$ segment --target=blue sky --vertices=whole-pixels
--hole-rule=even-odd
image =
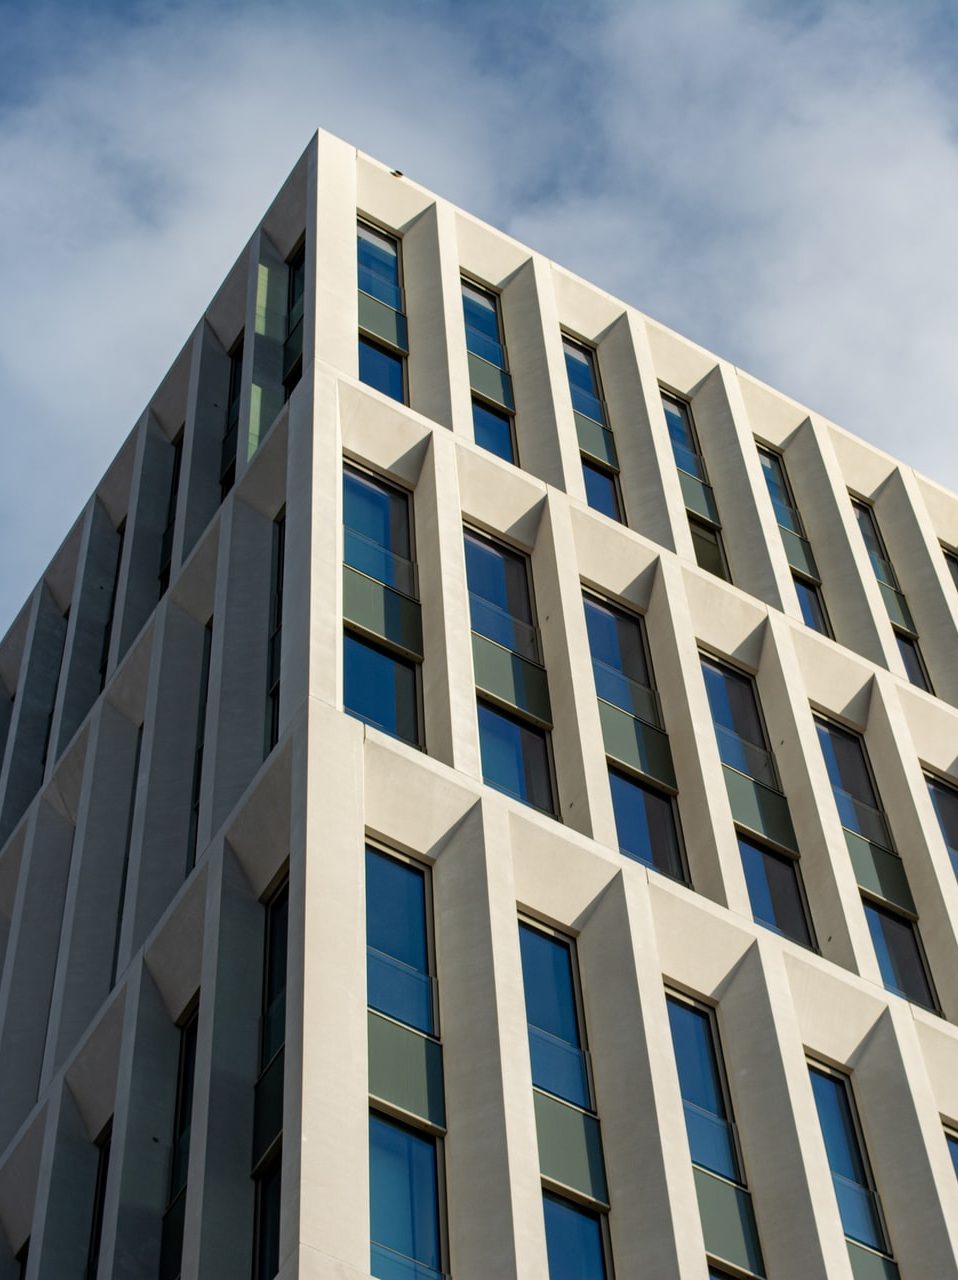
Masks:
[[[740,0],[429,3],[307,3],[297,0],[250,3],[16,3],[0,0],[0,396],[5,422],[5,464],[0,472],[0,633],[13,618],[315,127],[328,128],[950,486],[958,489],[958,217],[958,11],[949,3],[750,3]]]

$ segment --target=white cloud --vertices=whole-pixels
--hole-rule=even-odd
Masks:
[[[958,488],[958,453],[950,407],[958,397],[958,362],[953,355],[958,300],[953,225],[958,193],[955,109],[942,68],[956,37],[938,10],[855,4],[777,9],[737,2],[460,7],[451,3],[317,7],[291,2],[160,6],[117,17],[105,9],[81,15],[54,4],[12,24],[8,46],[18,58],[0,106],[0,265],[5,293],[0,319],[0,389],[5,412],[6,462],[0,481],[0,616],[13,616],[317,124],[338,133],[839,421]]]

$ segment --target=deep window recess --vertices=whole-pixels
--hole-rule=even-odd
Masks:
[[[197,716],[196,743],[194,753],[189,824],[187,846],[186,875],[191,871],[196,861],[200,804],[201,800],[203,766],[211,655],[213,620],[212,616],[208,621],[204,630],[201,662]]]
[[[266,755],[276,746],[279,736],[279,720],[281,677],[281,651],[286,520],[284,507],[273,523],[269,630],[267,662]]]
[[[739,1185],[744,1185],[737,1144],[716,1044],[716,1035],[711,1012],[670,994],[667,1001],[670,1026],[683,1105],[692,1163]]]
[[[286,331],[283,352],[283,383],[284,401],[289,399],[302,374],[303,328],[305,277],[305,244],[301,244],[287,261],[288,273]]]
[[[99,1263],[107,1183],[109,1171],[112,1133],[112,1117],[96,1140],[96,1146],[98,1151],[96,1176],[86,1270],[86,1280],[96,1280]]]
[[[583,474],[588,505],[619,522],[624,522],[618,478],[618,459],[599,383],[596,353],[591,349],[563,335],[563,348],[574,415],[582,458]]]
[[[690,404],[676,396],[662,390],[661,397],[674,457],[678,470],[697,562],[704,569],[727,581],[731,581],[721,535],[721,523],[694,426]]]
[[[602,1215],[551,1192],[543,1192],[543,1206],[547,1247],[549,1280],[604,1280],[608,1273],[606,1263],[606,1250]]]
[[[359,379],[400,403],[407,402],[406,373],[407,332],[401,276],[400,245],[398,239],[360,220],[357,224],[357,257],[359,300]]]
[[[126,519],[125,516],[117,527],[115,548],[116,558],[112,581],[107,618],[104,627],[99,668],[99,687],[101,691],[105,687],[109,660],[109,654],[114,625],[117,597],[126,529]]]
[[[267,1067],[285,1043],[289,889],[287,881],[274,893],[266,906],[266,937],[265,941],[260,1056],[261,1071]]]
[[[513,464],[517,463],[513,395],[503,335],[498,295],[463,279],[461,283],[466,342],[468,356],[475,440],[477,444]]]
[[[371,1275],[382,1280],[442,1280],[442,1239],[440,1223],[439,1158],[437,1138],[373,1111],[369,1118]]]
[[[939,824],[956,876],[958,876],[958,791],[937,778],[927,777],[926,781]]]
[[[127,824],[114,930],[114,941],[111,965],[110,987],[112,991],[117,976],[122,926],[128,878],[136,797],[142,748],[143,732],[144,727],[142,722],[138,728],[133,760],[132,777],[127,817]]]
[[[407,492],[351,467],[343,468],[345,629],[344,636],[344,701],[346,712],[415,746],[421,746],[420,705],[421,627],[413,549],[410,496]]]
[[[242,332],[229,353],[229,369],[226,420],[221,450],[220,475],[221,500],[225,498],[235,484],[240,406],[242,387],[244,336]]]
[[[167,591],[170,580],[177,505],[182,465],[185,425],[178,432],[171,445],[173,453],[166,522],[161,540],[158,576],[160,597]]]
[[[918,635],[904,595],[901,590],[878,527],[873,508],[868,502],[852,497],[852,507],[894,630],[898,647],[909,682],[929,692],[934,692],[918,644]]]
[[[890,1252],[879,1203],[864,1148],[847,1078],[832,1071],[823,1069],[809,1063],[809,1074],[844,1232],[847,1239],[886,1255]]]
[[[435,987],[430,957],[426,873],[414,864],[388,855],[372,847],[366,847],[366,866],[367,1000],[369,1007],[429,1035],[436,1032]]]
[[[824,603],[818,569],[791,491],[782,456],[777,452],[765,446],[759,446],[758,451],[766,483],[790,567],[804,622],[810,627],[828,636],[832,634]]]
[[[521,921],[519,925],[520,944],[533,1083],[535,1087],[584,1109],[593,1111],[588,1062],[581,1032],[572,947],[568,941]]]
[[[285,1039],[289,885],[285,881],[272,895],[264,907],[266,915],[260,1029],[260,1068],[255,1097],[256,1117],[252,1175],[254,1186],[253,1280],[272,1280],[279,1268],[279,1243],[282,1179],[282,1093],[283,1051]]]
[[[198,1009],[194,1009],[180,1029],[180,1046],[170,1168],[168,1199],[163,1221],[159,1275],[161,1280],[179,1280],[181,1265],[190,1142],[197,1039]]]

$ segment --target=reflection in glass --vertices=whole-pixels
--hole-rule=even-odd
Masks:
[[[533,623],[526,558],[467,531],[464,536],[467,579],[469,593],[472,630],[534,662],[539,662],[538,642]]]
[[[506,368],[499,321],[498,297],[462,280],[462,292],[467,350],[501,369]]]
[[[591,1108],[585,1055],[581,1046],[570,946],[564,941],[520,922],[519,935],[533,1080],[534,1086],[585,1109]]]
[[[659,718],[646,656],[641,623],[638,617],[626,613],[587,595],[583,598],[597,697],[658,727]]]
[[[420,746],[415,665],[350,632],[344,632],[344,709],[355,717],[415,746]]]
[[[885,1252],[887,1247],[875,1196],[859,1142],[846,1082],[841,1078],[809,1065],[809,1073],[845,1236],[880,1252]]]
[[[549,814],[555,813],[546,736],[544,731],[481,700],[477,702],[483,779],[486,784]]]
[[[937,779],[928,777],[927,782],[930,796],[932,800],[944,840],[947,847],[956,876],[958,876],[958,791]]]
[[[889,850],[893,848],[890,836],[873,787],[859,736],[828,722],[816,720],[818,735],[841,822],[845,828]]]
[[[411,550],[408,494],[346,466],[343,473],[344,562],[372,578],[411,596],[416,594]]]
[[[434,1033],[433,997],[428,954],[425,875],[420,869],[367,847],[366,864],[367,1003],[370,1007],[427,1034]]]
[[[669,995],[667,1002],[672,1039],[684,1108],[692,1162],[735,1183],[741,1180],[734,1140],[725,1101],[710,1018],[706,1012]]]
[[[359,342],[359,377],[362,382],[378,390],[387,396],[401,403],[405,402],[404,369],[404,361],[401,355],[392,352],[360,335]]]
[[[587,502],[590,507],[618,522],[623,522],[615,474],[583,458],[582,463]]]
[[[473,398],[472,405],[474,436],[476,444],[506,461],[515,464],[515,452],[513,438],[512,420],[510,416],[498,411]]]
[[[805,624],[822,635],[831,636],[831,629],[826,615],[820,587],[806,579],[793,574],[793,579],[800,607]]]
[[[929,1009],[936,1010],[936,1005],[919,945],[916,924],[870,901],[864,901],[864,909],[885,988]]]
[[[369,1122],[370,1144],[370,1208],[371,1274],[381,1280],[437,1280],[441,1277],[437,1159],[435,1139],[376,1113],[371,1113]]]
[[[702,481],[707,482],[704,465],[700,456],[688,408],[683,402],[663,393],[662,401],[676,465],[682,470]]]
[[[763,847],[739,835],[738,842],[754,919],[769,928],[807,947],[812,945],[799,883],[799,872],[796,860]]]
[[[597,1214],[557,1196],[543,1192],[543,1202],[548,1259],[549,1280],[605,1280],[606,1272],[600,1219]]]
[[[357,250],[358,284],[359,289],[399,312],[404,310],[399,275],[399,249],[395,239],[363,223],[358,223],[357,228]]]
[[[574,411],[581,414],[602,425],[607,426],[607,420],[599,393],[594,364],[594,353],[564,337],[563,347],[573,407]]]
[[[801,537],[805,534],[800,519],[792,500],[783,462],[780,456],[772,451],[760,448],[758,451],[766,483],[778,524]]]
[[[610,767],[609,775],[619,848],[623,853],[675,879],[683,880],[682,866],[672,798],[642,783],[632,776]]]

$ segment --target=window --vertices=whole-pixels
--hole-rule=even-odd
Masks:
[[[600,388],[594,351],[563,336],[564,355],[574,413],[586,421],[580,428],[580,443],[582,439],[582,429],[598,437],[595,447],[609,463],[616,458]],[[594,457],[583,454],[582,462],[587,500],[590,506],[617,521],[622,522],[622,508],[617,479],[617,468],[610,465],[602,465]]]
[[[816,726],[835,800],[843,827],[889,851],[893,851],[891,837],[876,794],[860,737],[828,721],[816,718]]]
[[[244,336],[242,332],[228,354],[229,364],[226,421],[221,450],[220,477],[221,501],[225,498],[235,484],[239,420],[242,386]]]
[[[587,1057],[582,1043],[572,948],[569,941],[520,921],[519,934],[533,1086],[586,1110],[592,1110],[592,1104]]]
[[[685,880],[673,798],[610,765],[609,776],[619,849],[626,855],[675,879]]]
[[[958,876],[958,791],[936,778],[928,777],[926,780],[931,798],[956,876]]]
[[[112,1117],[96,1140],[97,1154],[97,1166],[86,1271],[86,1280],[95,1280],[99,1264],[107,1183],[109,1171],[112,1133]]]
[[[477,705],[483,778],[485,783],[548,814],[555,816],[548,734],[537,726],[480,698]]]
[[[933,692],[932,688],[916,638],[901,631],[895,629],[895,638],[908,680],[917,687],[929,692]]]
[[[643,626],[638,616],[626,613],[586,593],[583,599],[596,691],[599,698],[654,726],[659,726],[657,699],[652,684]]]
[[[344,532],[344,564],[412,600],[416,599],[417,585],[412,553],[413,542],[409,494],[385,482],[348,466],[343,474]],[[419,694],[419,655],[405,648],[398,640],[374,639],[351,629],[348,620],[344,636],[344,708],[355,717],[417,747],[421,746]]]
[[[284,401],[289,399],[302,374],[303,327],[305,276],[305,244],[301,244],[293,253],[286,264],[288,268],[286,334],[283,350],[283,383]]]
[[[676,996],[667,995],[667,1005],[692,1162],[702,1168],[738,1184],[743,1184],[740,1162],[716,1045],[716,1035],[711,1012]]]
[[[909,681],[920,688],[932,693],[931,684],[919,649],[917,633],[881,536],[871,505],[859,499],[852,498],[852,506],[871,563],[882,592],[894,631],[900,655]]]
[[[675,461],[679,469],[702,481],[707,481],[704,463],[699,450],[689,407],[686,403],[673,396],[663,393],[662,402]]]
[[[186,875],[191,871],[196,861],[199,815],[201,796],[206,719],[209,685],[213,620],[212,616],[208,621],[204,630],[201,661],[197,715],[196,743],[194,754],[191,795],[190,816],[187,845]]]
[[[802,890],[797,860],[763,846],[738,834],[738,842],[753,916],[755,920],[785,937],[808,947],[813,946]]]
[[[878,1200],[865,1153],[847,1079],[837,1073],[809,1064],[809,1074],[845,1236],[850,1240],[887,1255],[889,1251]]]
[[[272,750],[279,738],[279,716],[280,704],[283,592],[285,565],[285,507],[273,521],[269,632],[267,658],[266,755]]]
[[[17,1253],[14,1260],[17,1265],[17,1272],[18,1280],[26,1280],[27,1274],[27,1266],[29,1258],[29,1252],[30,1240],[28,1238]]]
[[[281,1074],[283,1065],[277,1060],[285,1044],[289,883],[285,880],[266,903],[263,973],[260,1028],[260,1069],[257,1087],[257,1112],[259,1105],[261,1084],[271,1068]],[[253,1280],[272,1280],[279,1268],[280,1220],[282,1185],[282,1128],[276,1127],[257,1140],[253,1168],[254,1197]],[[273,1110],[281,1112],[282,1092]],[[281,1126],[281,1114],[276,1118],[277,1126]],[[273,1086],[262,1086],[271,1094]]]
[[[363,330],[359,337],[359,379],[400,403],[406,402],[405,337],[404,303],[402,290],[399,243],[397,239],[363,222],[357,223],[357,261],[360,296],[360,319]],[[375,317],[365,315],[362,294],[376,301],[368,304],[375,309],[377,301],[390,311],[384,313],[380,307]]]
[[[538,637],[533,618],[527,558],[523,555],[505,548],[467,530],[464,535],[467,578],[472,630],[483,636],[533,662],[540,662]]]
[[[958,551],[944,546],[943,545],[942,549],[946,563],[950,573],[953,583],[958,587]]]
[[[868,899],[863,899],[864,910],[881,972],[882,979],[886,989],[930,1010],[938,1011],[915,922]]]
[[[946,1131],[946,1141],[950,1157],[955,1171],[956,1177],[958,1177],[958,1134]]]
[[[158,575],[160,597],[168,588],[170,579],[177,504],[182,464],[185,423],[172,442],[171,448],[173,452],[166,522],[161,539],[160,561]]]
[[[191,1129],[198,1019],[198,1010],[194,1009],[182,1026],[180,1032],[180,1046],[173,1130],[168,1201],[163,1221],[159,1275],[161,1280],[175,1280],[180,1276]]]
[[[603,1222],[601,1215],[550,1192],[543,1192],[543,1204],[548,1261],[549,1280],[604,1280],[607,1275]]]
[[[124,517],[116,528],[115,559],[107,616],[104,626],[99,667],[99,686],[101,692],[105,686],[109,661],[109,656],[115,617],[115,613],[126,527],[126,518]]]
[[[370,1142],[370,1207],[371,1275],[382,1280],[403,1280],[414,1277],[418,1280],[442,1280],[442,1248],[439,1199],[439,1163],[436,1138],[375,1112],[371,1112],[369,1124]]]
[[[726,581],[731,581],[719,529],[689,515],[689,525],[697,564],[705,570]]]
[[[724,764],[775,790],[779,789],[774,763],[770,752],[751,678],[704,656],[700,659],[721,759]]]
[[[687,402],[662,390],[661,397],[675,462],[680,474],[696,561],[700,567],[727,581],[731,581],[721,537],[719,516],[696,435],[690,407]]]
[[[833,634],[825,608],[821,588],[817,583],[793,573],[793,580],[802,616],[806,625],[824,635],[832,638]]]
[[[270,899],[266,907],[266,927],[261,1025],[260,1072],[270,1064],[285,1042],[287,960],[288,942],[288,882],[284,882]]]
[[[431,976],[426,873],[411,863],[366,847],[367,1000],[369,1007],[429,1035],[436,1032],[434,980]]]
[[[138,728],[134,752],[123,857],[114,930],[114,939],[110,979],[110,991],[115,984],[118,970],[120,945],[131,849],[133,825],[143,739],[143,723]]]
[[[796,592],[804,621],[811,628],[827,636],[832,635],[826,612],[816,565],[791,491],[782,456],[768,447],[758,446],[758,452],[767,487],[792,573]]]
[[[255,1177],[255,1198],[254,1263],[253,1280],[273,1280],[279,1269],[281,1195],[282,1191],[281,1168],[281,1153],[276,1153]]]
[[[470,282],[462,280],[462,294],[467,350],[500,369],[506,369],[505,349],[500,325],[498,296]]]
[[[511,415],[493,408],[474,397],[472,401],[472,411],[475,443],[511,464],[516,462],[516,451],[514,437],[514,424]]]

